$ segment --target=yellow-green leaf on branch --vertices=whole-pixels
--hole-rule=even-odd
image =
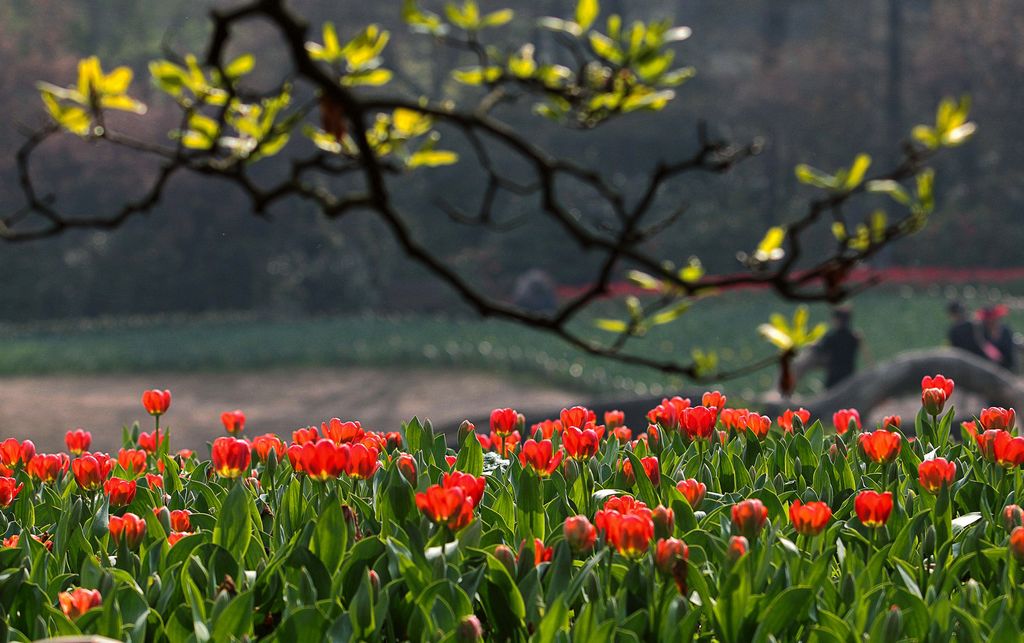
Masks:
[[[594,323],[597,328],[610,332],[621,333],[626,332],[629,328],[629,324],[624,321],[612,319],[602,319],[595,319]]]
[[[661,325],[669,323],[680,317],[692,306],[692,302],[681,302],[650,317],[650,323],[654,325]]]
[[[639,287],[645,290],[656,291],[660,291],[663,286],[663,282],[659,279],[641,271],[637,270],[630,270],[627,274],[627,279]]]
[[[846,176],[846,179],[843,187],[847,190],[851,190],[857,187],[862,181],[871,163],[871,157],[866,154],[859,154],[855,159]]]
[[[481,21],[481,27],[498,27],[509,23],[514,17],[514,11],[511,9],[503,9],[487,14]]]
[[[409,168],[423,167],[421,166],[434,167],[455,164],[458,160],[458,156],[456,152],[445,150],[420,150],[410,156],[408,163]]]

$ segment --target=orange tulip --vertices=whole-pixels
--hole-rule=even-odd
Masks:
[[[100,606],[102,602],[102,598],[99,590],[94,590],[82,588],[76,588],[58,594],[58,601],[64,614],[70,619],[74,620],[81,616],[91,609]]]
[[[373,477],[379,467],[379,453],[377,449],[368,447],[361,443],[351,445],[349,453],[348,463],[345,469],[346,474],[350,477],[358,479],[368,479]]]
[[[849,430],[851,422],[858,432],[862,427],[859,412],[855,409],[850,409],[842,409],[833,414],[833,424],[838,434],[844,434]]]
[[[471,502],[474,507],[479,506],[486,487],[486,480],[483,476],[479,477],[463,472],[456,471],[449,473],[444,473],[442,477],[442,487],[446,489],[459,488],[463,490],[465,498]]]
[[[948,461],[942,458],[935,458],[935,459],[922,461],[919,467],[919,482],[922,488],[929,493],[936,494],[945,486],[951,485],[956,475],[956,463]]]
[[[519,420],[520,416],[514,409],[508,408],[493,409],[490,418],[490,427],[491,431],[499,436],[507,436],[519,428]]]
[[[809,536],[816,536],[824,530],[832,516],[832,511],[826,503],[815,501],[804,504],[798,499],[791,504],[789,513],[791,522],[798,534]]]
[[[227,436],[223,436],[214,440],[211,450],[211,458],[214,471],[223,478],[236,478],[248,472],[251,460],[251,445],[246,441]]]
[[[706,490],[706,485],[692,478],[678,482],[676,487],[684,496],[693,510],[697,510],[705,496]]]
[[[171,401],[171,394],[169,390],[162,390],[153,389],[144,392],[142,396],[142,405],[149,414],[153,416],[159,416],[165,414],[169,408]]]
[[[110,505],[114,507],[120,507],[129,505],[134,500],[137,490],[137,483],[133,480],[129,481],[114,477],[105,482],[103,486],[104,491],[109,498]]]
[[[892,493],[888,491],[881,493],[871,490],[860,491],[855,500],[855,511],[861,523],[868,527],[876,528],[884,526],[890,516],[893,506]]]
[[[99,488],[108,477],[114,465],[114,461],[105,453],[86,453],[72,461],[71,468],[74,476],[79,487],[84,490],[94,490]]]
[[[321,423],[320,431],[323,438],[333,440],[336,444],[353,443],[360,441],[366,433],[358,421],[343,421],[338,418],[331,418],[329,421]]]
[[[768,511],[764,504],[758,499],[748,499],[734,505],[731,510],[732,522],[740,534],[749,539],[755,539],[766,524],[768,516]]]
[[[18,484],[16,479],[8,477],[0,477],[0,507],[9,507],[24,486],[24,484]]]
[[[245,414],[239,409],[222,413],[221,420],[227,432],[232,435],[236,435],[244,431],[246,419]]]
[[[600,437],[594,429],[590,428],[581,430],[579,427],[565,427],[562,435],[563,443],[566,453],[570,458],[587,460],[596,455],[599,449]]]
[[[859,437],[859,444],[865,456],[875,463],[883,464],[891,462],[899,454],[901,447],[901,438],[900,434],[880,429],[870,433],[862,433]]]
[[[656,487],[660,484],[660,471],[658,458],[653,456],[649,456],[640,459],[641,464],[652,485]],[[629,485],[635,484],[635,477],[631,461],[627,458],[622,461],[622,471],[626,480]]]
[[[147,458],[146,451],[139,449],[121,449],[118,454],[117,463],[123,469],[130,475],[137,476],[146,470],[147,466]]]
[[[579,515],[567,518],[563,528],[565,539],[573,551],[577,553],[582,553],[590,551],[593,547],[596,541],[597,534],[596,529],[586,516]]]
[[[281,439],[276,434],[268,433],[253,438],[252,443],[253,448],[260,460],[266,462],[271,451],[275,452],[278,459],[284,456],[285,448]]]
[[[475,503],[469,498],[461,487],[457,486],[446,488],[439,485],[432,485],[425,492],[417,493],[415,497],[416,505],[427,518],[439,526],[443,525],[452,531],[456,531],[469,524],[472,520]]]
[[[793,433],[795,428],[793,422],[794,418],[800,419],[801,426],[806,427],[810,419],[810,412],[804,408],[800,408],[795,411],[787,408],[782,415],[777,418],[777,422],[784,431],[788,433]]]
[[[109,532],[115,544],[119,545],[123,542],[128,549],[137,549],[144,539],[146,532],[146,521],[132,513],[126,513],[122,516],[113,516],[109,518]]]
[[[28,463],[27,470],[30,476],[44,483],[52,483],[65,472],[67,472],[70,466],[70,460],[68,456],[62,452],[58,454],[36,454]]]
[[[537,441],[531,439],[524,441],[520,454],[520,462],[524,468],[528,466],[534,470],[539,476],[545,477],[551,475],[562,461],[563,454],[561,450],[553,452],[552,442],[548,440]]]
[[[76,455],[80,455],[88,450],[91,443],[91,433],[80,428],[66,432],[65,438],[65,442],[69,452]]]

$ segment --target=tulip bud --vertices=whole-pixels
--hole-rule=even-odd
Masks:
[[[368,574],[369,582],[372,594],[375,599],[379,595],[381,583],[379,576],[375,570],[369,569]]]
[[[936,416],[940,414],[943,410],[947,397],[943,390],[938,388],[927,388],[922,393],[922,404],[925,410],[929,415]]]
[[[579,465],[575,459],[567,459],[563,461],[563,474],[566,480],[567,487],[571,488],[575,481],[579,476],[580,472]]]
[[[275,449],[269,449],[265,462],[265,470],[269,479],[273,481],[279,461],[277,452]]]
[[[168,534],[175,530],[172,527],[170,517],[170,512],[166,506],[159,507],[155,507],[153,511],[161,525]]]
[[[738,561],[741,557],[745,555],[749,549],[749,542],[744,536],[732,536],[729,541],[726,554],[728,559],[732,562]]]
[[[459,623],[456,630],[455,640],[459,643],[476,643],[483,640],[483,632],[481,624],[479,620],[476,616],[471,614],[462,618]]]
[[[903,620],[902,613],[898,606],[894,605],[890,608],[887,614],[881,639],[887,641],[895,641],[899,640],[903,630]]]
[[[463,420],[460,424],[458,430],[458,444],[463,445],[467,437],[475,433],[475,425],[468,420]]]
[[[983,589],[979,583],[974,579],[967,579],[961,592],[964,601],[963,608],[970,609],[978,611],[984,609],[983,594]]]
[[[670,538],[674,530],[674,514],[672,509],[660,505],[652,511],[652,518],[654,525],[655,538],[661,539]]]
[[[933,555],[934,553],[936,541],[936,533],[933,525],[929,525],[925,530],[924,537],[922,538],[921,551],[922,556],[926,558]]]
[[[516,578],[516,555],[507,545],[499,545],[495,548],[494,555],[504,566],[512,578]]]
[[[408,481],[411,486],[415,488],[417,483],[417,465],[415,457],[409,454],[401,454],[397,461],[397,467],[402,476]]]
[[[1014,529],[1024,526],[1024,511],[1019,505],[1012,504],[1005,507],[1002,514],[1003,518],[1004,527],[1008,533],[1012,533]]]
[[[767,522],[768,510],[760,500],[754,499],[749,499],[733,505],[731,512],[733,525],[740,534],[750,540],[756,538],[760,533]]]
[[[840,587],[840,595],[844,603],[849,604],[853,603],[857,599],[858,593],[857,595],[856,581],[852,575],[844,575]]]
[[[1009,540],[1009,548],[1013,556],[1020,564],[1024,565],[1024,527],[1016,527],[1010,535]]]
[[[564,524],[564,531],[565,539],[574,553],[582,553],[590,551],[593,547],[596,540],[596,529],[590,522],[586,516],[579,515],[567,518]]]

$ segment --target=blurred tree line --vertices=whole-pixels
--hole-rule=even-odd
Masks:
[[[677,62],[694,66],[698,72],[663,113],[609,123],[598,134],[567,131],[523,115],[520,123],[537,143],[611,172],[626,187],[660,160],[675,158],[694,145],[697,120],[705,119],[711,131],[741,142],[763,136],[766,150],[725,176],[690,175],[660,196],[666,207],[685,205],[688,214],[655,242],[684,256],[697,255],[711,273],[736,271],[735,248],[754,247],[765,229],[799,211],[811,194],[792,175],[799,161],[827,169],[847,164],[852,149],[882,157],[895,151],[895,138],[929,117],[941,96],[970,92],[980,132],[963,151],[937,161],[939,210],[917,240],[885,250],[876,265],[1016,265],[1024,228],[1018,224],[1023,197],[1020,105],[1024,104],[1024,58],[1018,43],[1024,19],[1015,0],[967,3],[932,0],[859,0],[855,11],[843,0],[628,1],[605,0],[605,7],[626,17],[666,15],[695,30]],[[455,297],[405,259],[377,223],[357,215],[338,222],[325,221],[300,201],[275,208],[268,219],[254,218],[231,187],[188,176],[175,181],[173,196],[152,213],[111,232],[71,232],[46,241],[0,246],[1,320],[230,309],[295,314],[381,309],[432,310],[456,306]],[[207,10],[231,3],[193,0],[135,3],[113,0],[12,0],[0,6],[0,106],[0,205],[6,212],[20,205],[13,157],[22,139],[18,126],[33,127],[45,121],[34,84],[39,79],[70,82],[78,59],[94,53],[110,64],[127,64],[137,72],[136,95],[150,106],[150,118],[118,122],[119,127],[149,136],[175,128],[175,111],[148,83],[147,61],[196,49],[205,40]],[[436,210],[447,194],[482,188],[469,179],[473,169],[462,164],[403,178],[401,199],[425,206],[416,232],[496,291],[512,293],[515,279],[530,267],[544,267],[557,283],[573,284],[594,273],[594,263],[552,227],[548,235],[534,226],[491,231],[459,225]],[[333,19],[342,33],[374,21],[394,32],[385,56],[403,92],[433,96],[466,90],[449,79],[450,68],[473,63],[470,53],[446,49],[425,36],[409,35],[399,19],[400,2],[340,3],[323,0],[295,0],[292,4],[314,24]],[[62,139],[32,171],[82,213],[101,212],[131,198],[155,166],[107,148]],[[282,58],[267,32],[256,26],[239,36],[237,53],[254,52],[258,61]],[[519,0],[519,15],[565,15],[574,4],[560,0]],[[552,36],[526,22],[522,38],[545,44]],[[531,215],[505,208],[504,219]]]

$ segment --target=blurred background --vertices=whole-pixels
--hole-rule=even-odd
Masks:
[[[170,388],[176,397],[166,421],[194,449],[218,433],[220,412],[239,407],[249,416],[249,433],[289,431],[337,415],[385,431],[414,415],[429,416],[448,429],[499,406],[556,410],[572,403],[700,392],[677,378],[584,355],[557,340],[511,324],[478,319],[448,290],[403,256],[385,231],[368,216],[328,222],[302,202],[288,203],[267,220],[254,217],[232,187],[195,177],[182,177],[156,210],[113,231],[72,232],[50,240],[0,247],[0,436],[32,436],[43,450],[59,448],[66,430],[79,425],[92,431],[100,448],[116,449],[121,426],[144,417],[138,398],[144,388]],[[1000,322],[1011,330],[1022,326],[1024,173],[1020,105],[1024,105],[1024,14],[1015,0],[957,3],[934,0],[859,0],[856,5],[840,0],[644,0],[603,0],[602,9],[636,17],[665,16],[694,29],[676,61],[698,69],[665,112],[620,119],[593,136],[542,125],[526,109],[508,118],[541,145],[583,160],[627,186],[661,160],[692,150],[697,120],[704,119],[715,134],[741,141],[763,136],[765,151],[724,176],[691,176],[673,184],[663,199],[688,204],[688,216],[660,238],[661,248],[699,256],[710,273],[737,272],[736,249],[754,247],[766,228],[798,215],[813,194],[792,175],[797,162],[835,169],[865,151],[882,164],[896,160],[899,142],[915,123],[932,121],[939,98],[969,93],[979,131],[969,144],[937,160],[937,210],[928,229],[880,254],[869,268],[886,281],[853,302],[852,326],[863,336],[859,367],[883,363],[902,351],[948,344],[947,303],[960,300],[968,313],[998,304],[1007,308]],[[148,83],[147,62],[167,52],[200,51],[208,34],[207,11],[234,3],[191,0],[138,3],[121,0],[6,0],[0,7],[0,205],[5,213],[22,205],[13,160],[26,131],[46,123],[35,82],[71,83],[78,59],[96,53],[108,68],[125,63],[137,72],[132,94],[151,106],[147,118],[123,117],[125,130],[160,141],[175,124],[176,108]],[[559,236],[530,226],[499,234],[438,221],[437,198],[466,187],[458,167],[415,174],[403,185],[402,202],[424,205],[415,233],[496,292],[520,300],[531,287],[556,300],[587,284],[595,263]],[[775,311],[791,315],[792,307],[759,290],[725,293],[641,341],[642,352],[687,356],[693,348],[716,351],[723,364],[747,362],[772,352],[755,331]],[[395,32],[384,59],[396,73],[395,91],[434,96],[463,92],[446,74],[464,55],[406,33],[398,0],[370,3],[294,0],[289,4],[315,24],[332,19],[344,36],[373,21]],[[49,146],[33,169],[38,182],[81,213],[103,213],[136,195],[155,167],[116,150],[65,138]],[[569,0],[518,0],[513,39],[539,41],[549,37],[523,17],[572,14]],[[237,35],[236,50],[255,52],[262,73],[274,78],[282,57],[267,32],[256,26]],[[734,398],[752,402],[773,387],[778,374],[769,369],[720,386]],[[797,390],[811,398],[824,388],[821,373],[808,373]],[[829,321],[828,309],[812,306],[812,321]]]

